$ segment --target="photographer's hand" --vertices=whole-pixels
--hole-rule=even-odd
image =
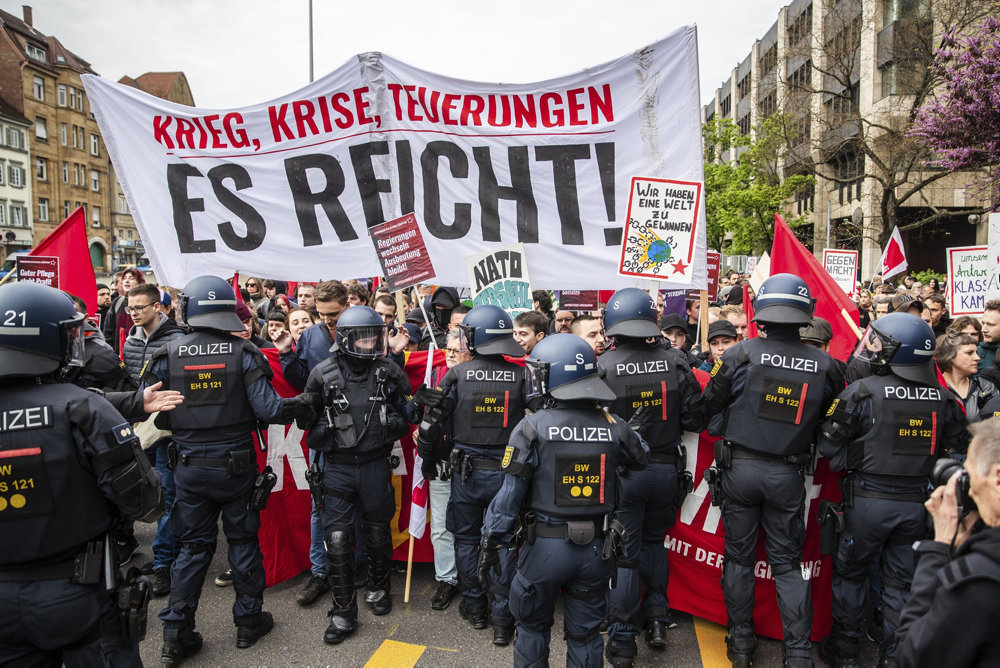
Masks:
[[[974,511],[967,514],[965,518],[960,519],[958,515],[958,505],[956,495],[956,488],[957,478],[963,472],[959,470],[953,474],[946,485],[935,489],[924,505],[931,516],[934,524],[934,541],[958,548],[967,539],[979,518],[978,512]]]

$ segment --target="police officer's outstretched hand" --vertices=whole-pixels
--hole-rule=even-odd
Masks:
[[[444,399],[444,392],[436,388],[429,388],[423,383],[413,395],[413,401],[418,405],[432,408],[440,406]]]
[[[484,589],[488,589],[490,581],[490,570],[492,569],[497,576],[501,576],[501,563],[499,555],[499,548],[490,540],[488,539],[483,541],[480,552],[480,556],[478,566],[478,575],[480,582]]]
[[[283,404],[282,413],[280,417],[281,421],[286,424],[295,421],[300,428],[305,429],[313,422],[315,416],[313,405],[319,402],[317,395],[310,393],[303,393],[299,395],[285,400]]]
[[[183,396],[179,391],[171,390],[162,390],[158,389],[162,386],[162,380],[145,388],[142,392],[143,408],[144,412],[150,414],[160,411],[168,411],[172,410],[184,400]]]

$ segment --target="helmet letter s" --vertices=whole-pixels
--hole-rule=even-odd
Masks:
[[[215,291],[209,291],[208,293],[208,297],[210,300],[214,300],[216,299],[216,295]]]

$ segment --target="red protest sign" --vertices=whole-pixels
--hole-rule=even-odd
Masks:
[[[433,278],[435,273],[414,213],[410,213],[399,218],[369,228],[369,233],[374,244],[379,261],[386,279],[386,285],[392,291],[406,288]]]
[[[721,262],[721,253],[712,251],[708,251],[706,255],[706,265],[708,274],[707,291],[709,301],[716,301],[718,294],[719,281]],[[696,290],[688,290],[688,298],[693,299],[698,299],[700,295],[700,291]]]
[[[599,290],[562,290],[560,293],[560,308],[573,311],[593,311],[599,308]]]
[[[17,273],[18,281],[39,283],[50,287],[59,288],[59,258],[52,256],[26,256],[17,257]]]

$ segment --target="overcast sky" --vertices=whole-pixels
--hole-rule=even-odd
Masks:
[[[423,69],[456,78],[524,84],[567,74],[622,56],[663,37],[684,24],[698,24],[702,103],[706,100],[777,18],[781,0],[638,1],[576,0],[567,3],[541,0],[377,1],[313,0],[315,79],[334,69],[359,52],[381,51]],[[267,101],[298,89],[308,82],[308,0],[34,0],[34,26],[42,33],[58,37],[66,47],[88,61],[101,76],[115,81],[126,74],[134,77],[149,71],[184,71],[191,86],[196,106],[210,108],[234,108]],[[21,3],[0,0],[0,7],[21,18]]]

